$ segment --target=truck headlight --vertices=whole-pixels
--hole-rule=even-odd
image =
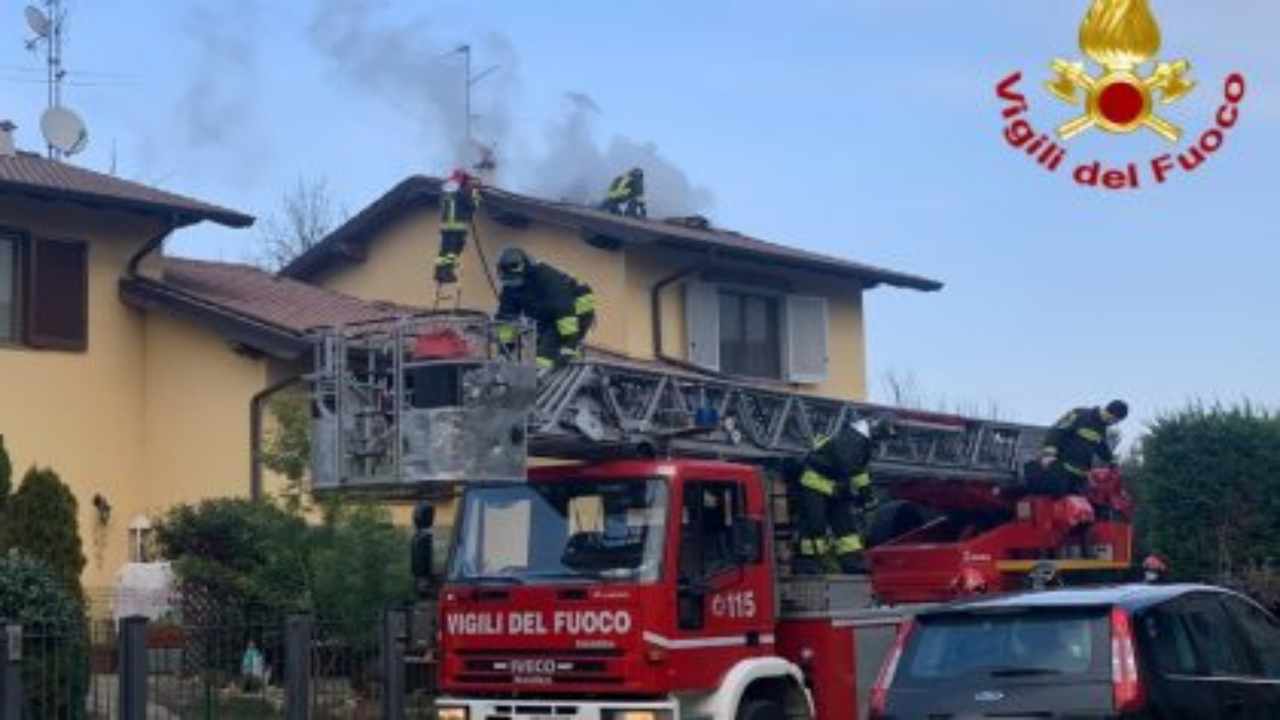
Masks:
[[[468,708],[464,706],[441,706],[436,708],[436,714],[437,720],[468,720]]]
[[[646,709],[642,710],[614,710],[603,712],[603,720],[672,720],[672,713],[667,710],[657,710]]]

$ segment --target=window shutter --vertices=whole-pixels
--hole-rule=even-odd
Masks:
[[[720,370],[720,306],[717,285],[698,282],[689,282],[684,285],[685,311],[688,361],[701,367],[716,371]]]
[[[792,382],[803,383],[818,383],[826,380],[828,373],[828,320],[827,303],[824,298],[792,295],[786,297],[786,341],[787,379]]]
[[[34,347],[77,351],[86,349],[87,343],[87,315],[88,283],[87,246],[81,242],[40,239],[33,242],[30,257],[29,282],[27,286],[27,342]]]

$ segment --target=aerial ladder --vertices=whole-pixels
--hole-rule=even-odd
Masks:
[[[774,483],[775,528],[787,533],[787,492],[777,473],[785,460],[803,457],[819,435],[829,435],[843,423],[861,420],[887,422],[896,432],[876,446],[869,471],[887,501],[872,520],[870,566],[877,596],[886,601],[917,602],[1020,586],[1028,576],[1046,581],[1063,571],[1089,575],[1126,570],[1132,551],[1129,499],[1115,470],[1094,471],[1086,497],[1028,497],[1021,469],[1035,457],[1048,428],[812,396],[784,388],[643,362],[591,359],[572,363],[539,380],[534,364],[535,332],[531,323],[518,323],[515,341],[499,342],[496,321],[482,313],[453,312],[314,330],[314,372],[308,377],[313,407],[312,479],[316,490],[365,489],[419,499],[469,481],[524,482],[530,457],[588,461],[628,458],[707,458],[759,466]]]

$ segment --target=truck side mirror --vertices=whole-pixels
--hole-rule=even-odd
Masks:
[[[754,519],[741,519],[732,526],[732,537],[734,549],[734,557],[739,564],[755,564],[761,560],[763,534],[761,521]]]

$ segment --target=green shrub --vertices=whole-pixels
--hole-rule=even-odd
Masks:
[[[1172,575],[1179,579],[1241,585],[1251,576],[1280,563],[1280,418],[1246,404],[1232,407],[1194,405],[1158,419],[1140,445],[1141,464],[1136,478],[1143,545],[1169,558]],[[1274,603],[1278,598],[1259,598]]]
[[[0,539],[0,550],[17,549],[29,556],[43,561],[63,582],[76,600],[82,604],[84,596],[80,578],[86,563],[78,530],[77,501],[70,490],[52,469],[32,467],[25,475],[19,488],[8,500],[4,521],[4,537]]]
[[[15,550],[0,557],[0,617],[24,626],[22,673],[27,716],[35,718],[82,718],[89,676],[88,637],[87,625],[80,602],[67,588],[63,579],[43,562]]]

